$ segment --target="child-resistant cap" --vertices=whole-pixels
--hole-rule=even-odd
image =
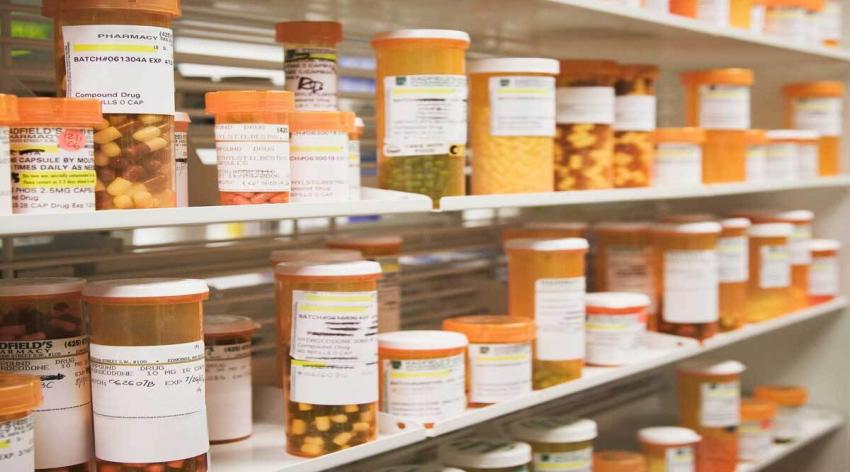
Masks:
[[[598,434],[596,421],[588,419],[579,419],[567,417],[532,417],[509,424],[512,436],[524,441],[540,443],[573,443],[593,440]]]
[[[654,427],[644,428],[638,431],[638,440],[642,443],[664,446],[671,446],[695,444],[701,441],[702,437],[694,431],[690,429],[681,427],[671,427],[665,426],[663,427]]]
[[[73,127],[92,127],[101,123],[103,119],[100,100],[94,99],[54,98],[34,98],[27,97],[18,99],[18,111],[19,117],[18,126],[38,126],[51,125]]]
[[[19,118],[18,113],[17,96],[6,94],[0,94],[0,125],[11,125],[18,121]]]
[[[462,333],[473,343],[517,343],[530,342],[536,337],[536,329],[533,321],[529,319],[499,315],[472,315],[470,316],[462,316],[445,319],[442,326],[444,330],[453,332]]]
[[[0,297],[9,297],[46,296],[66,294],[80,293],[86,284],[85,280],[80,278],[64,277],[40,277],[36,278],[24,278],[0,280]]]
[[[343,40],[343,31],[341,23],[332,21],[291,21],[287,22],[276,23],[276,42],[302,44],[337,44]]]
[[[240,90],[238,91],[224,91],[208,92],[205,96],[206,112],[210,114],[233,112],[281,112],[286,113],[295,111],[294,93],[286,91],[262,90]]]
[[[39,406],[42,402],[41,382],[39,378],[34,376],[24,375],[9,373],[0,373],[0,416],[15,415],[28,412]]]
[[[453,332],[434,330],[405,330],[378,334],[378,344],[380,349],[425,351],[455,349],[462,348],[468,345],[468,339],[462,334]]]
[[[532,451],[530,445],[520,442],[481,438],[463,438],[442,445],[439,449],[439,454],[440,461],[448,465],[464,468],[499,468],[518,467],[528,464],[532,459]]]
[[[250,317],[229,315],[205,315],[203,321],[204,336],[219,336],[237,334],[251,334],[258,326]]]
[[[557,75],[561,69],[558,60],[554,59],[540,58],[488,58],[470,62],[468,74],[514,73],[531,73]]]
[[[83,290],[83,298],[88,301],[102,301],[124,300],[131,302],[137,302],[167,298],[191,298],[199,301],[208,297],[209,289],[204,281],[197,279],[163,278],[139,278],[137,279],[124,279],[106,280],[88,283]]]

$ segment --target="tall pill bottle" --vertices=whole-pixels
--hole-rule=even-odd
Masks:
[[[348,156],[348,135],[349,127],[344,113],[332,111],[318,111],[306,112],[298,111],[289,115],[291,136],[290,171],[292,182],[292,190],[290,194],[290,201],[296,203],[340,202],[349,200],[351,196],[350,190]]]
[[[337,65],[338,59],[337,46],[343,39],[342,25],[338,22],[328,21],[291,21],[276,24],[276,41],[283,43],[285,55],[284,61],[285,83],[285,90],[294,94],[296,108],[300,110],[310,110],[333,111],[337,110],[337,99],[338,77]]]
[[[753,225],[748,229],[749,243],[749,252],[750,276],[748,293],[747,322],[757,322],[776,317],[792,310],[793,296],[791,291],[792,281],[789,243],[793,230],[792,225],[785,223],[762,223]]]
[[[812,259],[809,271],[808,289],[809,303],[814,304],[825,302],[834,299],[840,292],[840,276],[839,253],[841,249],[841,242],[837,240],[815,239],[810,241],[809,247],[811,252]]]
[[[650,427],[639,430],[637,436],[647,462],[647,472],[694,472],[698,471],[697,464],[698,450],[702,437],[691,429],[679,427],[671,427]]]
[[[244,316],[222,315],[211,315],[204,318],[205,372],[206,401],[209,439],[211,444],[227,443],[247,439],[252,433],[252,384],[251,361],[251,337],[257,326],[252,319]]]
[[[511,423],[509,429],[511,435],[514,439],[526,442],[531,445],[533,453],[533,464],[534,470],[558,471],[591,471],[593,467],[593,441],[598,435],[596,422],[592,420],[566,417],[532,417]]]
[[[551,239],[574,238],[583,238],[587,236],[588,223],[582,222],[551,222],[541,221],[525,223],[522,226],[505,228],[501,234],[502,243],[512,239]]]
[[[816,82],[795,83],[784,86],[782,90],[784,98],[785,124],[788,128],[815,131],[820,134],[819,147],[819,162],[818,171],[820,176],[829,176],[836,175],[840,172],[841,150],[841,135],[843,131],[843,100],[845,93],[845,87],[842,82],[834,81],[820,81]]]
[[[618,75],[615,84],[615,111],[614,132],[615,140],[613,170],[614,178],[614,187],[619,188],[646,187],[650,185],[654,158],[654,150],[652,133],[656,128],[656,84],[659,74],[658,66],[647,64],[619,64]]]
[[[603,222],[596,224],[593,228],[596,244],[594,259],[595,290],[601,292],[633,292],[650,296],[650,304],[647,308],[647,329],[657,330],[657,308],[658,294],[652,231],[650,222]]]
[[[721,331],[728,331],[740,328],[746,323],[746,313],[749,278],[749,244],[747,232],[752,223],[746,218],[728,218],[720,221],[722,229],[718,243],[719,293],[719,319]]]
[[[25,375],[6,373],[0,373],[0,444],[5,445],[3,454],[0,458],[0,464],[4,471],[17,472],[26,472],[33,471],[35,466],[34,441],[34,421],[31,412],[42,403],[41,384],[38,377]]]
[[[175,123],[174,145],[175,161],[175,180],[176,202],[176,207],[188,207],[188,196],[189,192],[188,181],[189,157],[189,144],[188,137],[189,127],[191,120],[188,114],[184,112],[176,112],[174,117]]]
[[[804,308],[807,304],[807,297],[809,282],[809,269],[812,261],[810,243],[813,233],[813,226],[815,215],[811,210],[792,210],[777,212],[764,216],[757,221],[769,223],[774,222],[791,224],[793,228],[788,244],[791,268],[792,304],[786,311]]]
[[[18,119],[18,112],[17,97],[6,94],[0,94],[0,216],[12,215],[12,190],[10,158],[9,126],[15,123]]]

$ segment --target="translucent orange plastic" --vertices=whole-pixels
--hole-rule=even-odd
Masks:
[[[749,243],[749,254],[750,272],[747,311],[747,321],[751,323],[762,321],[782,315],[791,310],[793,296],[790,287],[768,288],[762,288],[760,284],[762,260],[762,248],[766,246],[782,246],[788,244],[788,238],[782,237],[760,237],[751,235]]]
[[[514,239],[525,239],[529,238],[538,239],[582,238],[586,236],[587,224],[579,222],[573,223],[555,223],[548,225],[545,223],[537,225],[531,224],[521,227],[506,228],[501,232],[502,243]]]
[[[645,458],[642,454],[628,451],[622,451],[612,450],[610,451],[599,451],[594,453],[593,460],[593,472],[648,472]]]
[[[785,126],[790,129],[799,129],[800,124],[795,122],[795,110],[800,100],[823,98],[835,98],[840,99],[844,97],[845,89],[843,83],[831,81],[821,81],[805,83],[790,84],[783,87]],[[816,130],[822,133],[819,143],[819,173],[823,176],[832,176],[840,173],[841,150],[841,135],[825,135],[822,130]]]
[[[654,267],[656,260],[654,256],[653,239],[649,224],[636,224],[614,228],[597,227],[593,230],[596,237],[596,247],[593,255],[594,279],[594,291],[601,292],[631,292],[638,291],[636,286],[616,284],[612,277],[620,277],[619,271],[625,271],[629,279],[633,279],[635,270],[644,272],[647,291],[643,293],[650,297],[652,303],[647,312],[647,330],[657,331],[658,325],[658,292],[656,271]],[[645,264],[634,263],[643,259]],[[628,263],[619,263],[620,258]]]
[[[748,281],[736,282],[723,282],[721,281],[719,285],[719,313],[720,327],[722,331],[728,331],[738,329],[746,324],[747,311]],[[724,226],[720,238],[729,238],[746,237],[747,232],[746,228],[729,228]]]
[[[686,372],[679,370],[677,377],[679,423],[683,426],[692,429],[703,437],[697,457],[697,469],[701,472],[735,472],[738,461],[738,425],[731,427],[703,427],[700,421],[702,402],[701,391],[705,384],[736,382],[740,380],[740,374],[728,375],[710,375],[691,372]]]
[[[699,443],[665,444],[657,444],[641,442],[641,448],[647,463],[646,472],[668,472],[667,463],[667,452],[669,449],[690,447],[697,458],[697,461],[699,457],[698,450]]]
[[[812,266],[818,265],[818,259],[830,259],[837,258],[840,252],[836,250],[817,250],[813,249],[811,253],[812,257]],[[810,293],[808,298],[810,303],[812,305],[829,301],[835,298],[835,295],[814,295]]]

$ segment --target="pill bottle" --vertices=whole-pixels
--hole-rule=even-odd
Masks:
[[[523,224],[521,227],[514,227],[506,228],[502,231],[501,236],[503,243],[509,240],[529,238],[534,239],[551,239],[574,238],[582,238],[586,236],[588,224],[584,222],[531,222]]]
[[[463,316],[445,319],[442,326],[444,330],[463,334],[470,340],[467,352],[468,370],[467,377],[469,405],[473,407],[484,406],[528,394],[532,391],[532,344],[536,334],[534,323],[526,318],[491,315]]]
[[[587,364],[602,366],[618,366],[628,363],[634,356],[639,347],[641,335],[646,331],[646,321],[650,300],[646,294],[623,292],[598,292],[587,294],[586,299],[587,320],[586,325],[587,347],[586,358]]]
[[[813,233],[814,212],[808,210],[793,210],[775,213],[767,217],[772,221],[783,223],[790,223],[794,228],[789,240],[789,251],[791,268],[792,304],[788,310],[800,309],[808,305],[809,269],[812,259],[810,245]]]
[[[579,190],[613,188],[614,137],[613,126],[615,120],[615,92],[614,85],[618,73],[617,62],[604,60],[569,60],[560,62],[560,74],[557,80],[557,124],[554,153],[555,177],[555,190]]]
[[[752,129],[746,132],[747,153],[746,154],[746,175],[745,180],[748,182],[762,182],[766,180],[767,150],[768,139],[765,131]]]
[[[722,227],[717,222],[700,222],[696,223],[668,224],[657,225],[653,229],[656,259],[655,266],[661,305],[660,311],[659,331],[704,340],[717,333],[719,318],[719,262],[717,246]]]
[[[205,95],[206,112],[215,116],[215,132],[218,185],[221,205],[239,205],[289,202],[291,193],[289,128],[290,114],[295,110],[292,92],[241,90],[210,92]]]
[[[637,434],[640,445],[647,461],[647,472],[697,472],[698,447],[702,440],[701,436],[691,429],[679,427],[647,427],[639,430]]]
[[[579,238],[545,240],[541,239],[517,239],[509,241],[505,244],[508,261],[508,295],[510,316],[533,319],[536,327],[536,337],[533,362],[533,388],[540,389],[580,378],[584,362],[585,346],[585,255],[589,247],[587,240]]]
[[[180,0],[161,0],[142,2],[134,0],[80,0],[72,1],[48,0],[43,3],[43,14],[54,19],[54,27],[57,82],[60,96],[101,99],[105,118],[95,128],[95,167],[105,188],[98,190],[97,209],[176,207],[174,135],[175,94],[172,20],[180,14]],[[129,52],[133,61],[116,61],[111,59]],[[121,37],[120,43],[115,43],[115,37]]]
[[[348,136],[349,178],[350,192],[352,200],[360,200],[361,176],[361,142],[365,129],[365,124],[362,118],[355,116],[354,126],[353,130],[349,131]]]
[[[283,371],[284,379],[286,450],[291,454],[306,457],[314,457],[374,440],[377,435],[378,381],[378,343],[377,339],[378,307],[377,281],[381,274],[380,264],[371,260],[333,263],[290,262],[276,266],[276,292],[280,351],[286,353]],[[329,342],[324,333],[342,331],[348,335]]]
[[[749,282],[747,310],[747,322],[763,321],[786,313],[792,309],[791,276],[791,261],[789,249],[789,241],[793,231],[793,226],[786,223],[762,223],[751,226],[748,231],[749,241]]]
[[[778,37],[784,40],[803,44],[807,43],[810,35],[806,6],[807,0],[776,0],[768,4],[765,23],[765,33]]]
[[[276,41],[283,44],[285,55],[284,62],[285,90],[294,94],[295,104],[298,110],[336,111],[337,107],[338,74],[337,67],[337,44],[343,41],[342,23],[331,21],[289,21],[276,24]]]
[[[811,180],[819,177],[819,146],[820,134],[814,131],[800,130],[794,131],[797,155],[795,165],[795,178],[802,180]]]
[[[773,422],[777,412],[774,404],[768,401],[751,398],[743,398],[741,402],[741,425],[739,429],[739,459],[743,461],[755,461],[765,454],[773,442],[772,432]]]
[[[187,470],[206,470],[208,463],[208,441],[204,383],[205,377],[202,302],[208,295],[208,289],[203,280],[156,278],[108,280],[88,283],[82,291],[90,323],[92,404],[94,415],[95,453],[98,471],[105,472],[122,468],[146,466],[152,470],[179,463]]]
[[[775,182],[779,181],[786,182],[796,180],[798,176],[798,171],[800,159],[798,153],[798,132],[795,130],[770,130],[766,133],[768,141],[766,158],[765,175],[766,180]]]
[[[486,438],[471,437],[454,440],[440,446],[438,451],[439,461],[446,465],[461,468],[467,472],[529,472],[532,459],[532,450],[530,445],[526,443]]]
[[[436,207],[441,197],[465,195],[465,148],[467,140],[467,102],[468,94],[465,61],[465,53],[470,43],[469,35],[465,32],[449,30],[412,29],[378,34],[371,41],[376,53],[377,66],[376,83],[378,176],[380,188],[424,194],[432,198]],[[437,110],[432,106],[435,101],[443,105]]]
[[[535,470],[591,470],[593,465],[593,441],[597,436],[597,424],[593,420],[564,417],[541,416],[529,418],[511,423],[509,428],[512,438],[526,442],[531,445],[533,453],[533,465]]]
[[[345,262],[362,260],[363,256],[361,252],[357,250],[349,249],[310,248],[306,249],[287,249],[271,251],[270,258],[273,268],[279,264],[285,262],[305,261],[318,262]]]
[[[645,458],[642,454],[628,451],[614,450],[606,450],[593,453],[593,472],[648,472]]]
[[[17,122],[18,118],[18,112],[17,97],[5,94],[0,94],[0,216],[12,215],[12,198],[10,154],[9,127]]]
[[[643,7],[648,10],[660,14],[665,14],[669,13],[669,0],[643,0]]]
[[[70,472],[88,472],[92,454],[92,422],[88,340],[84,323],[81,294],[85,281],[77,278],[21,278],[0,281],[0,342],[0,371],[23,374],[40,373],[51,374],[42,377],[44,402],[34,410],[32,416],[35,426],[35,470],[66,468]]]
[[[805,429],[806,419],[804,415],[804,408],[808,399],[808,391],[802,387],[786,385],[760,385],[755,387],[753,393],[755,398],[773,403],[777,409],[777,413],[773,423],[772,433],[774,441],[778,443],[785,443],[797,440]]]
[[[188,172],[189,150],[188,133],[191,120],[188,114],[184,112],[176,112],[174,118],[175,123],[174,142],[176,207],[188,207]]]
[[[717,26],[729,26],[732,14],[732,4],[736,0],[670,0],[670,11],[675,14],[705,21]]]
[[[17,214],[74,213],[91,212],[95,210],[95,192],[104,190],[103,182],[95,176],[96,156],[92,139],[93,133],[92,127],[103,119],[99,100],[52,98],[19,98],[17,102],[19,119],[9,130],[11,154],[10,159],[11,172],[18,178],[12,179],[12,212]],[[48,166],[52,170],[42,170]]]
[[[750,17],[749,30],[752,32],[761,34],[765,32],[766,22],[767,6],[773,2],[773,0],[751,0]]]
[[[404,465],[398,465],[380,468],[374,472],[464,472],[463,470],[453,467],[447,467],[437,464],[408,464]]]
[[[204,317],[205,370],[206,404],[209,439],[211,444],[218,444],[237,441],[248,438],[252,433],[252,384],[251,361],[251,337],[256,327],[255,323],[249,317],[226,315],[213,315]]]
[[[810,304],[822,303],[833,299],[839,294],[840,286],[839,252],[841,248],[841,242],[836,240],[815,239],[810,241],[809,247],[812,259],[809,269],[808,292]]]
[[[843,126],[843,98],[845,94],[845,88],[843,82],[833,81],[810,82],[789,84],[783,87],[785,118],[785,124],[788,128],[815,131],[820,133],[819,146],[819,175],[829,176],[838,174],[840,165],[840,143]]]
[[[699,128],[661,128],[654,132],[653,137],[655,144],[655,158],[652,170],[652,187],[672,187],[679,186],[698,187],[703,183],[703,170],[704,166],[703,147],[706,137],[706,132]]]
[[[738,428],[740,424],[740,376],[745,369],[744,365],[736,361],[696,360],[680,364],[677,369],[677,385],[679,416],[680,425],[692,429],[702,436],[703,439],[698,469],[720,472],[735,472],[738,459]]]
[[[289,115],[289,119],[291,134],[290,167],[292,186],[290,201],[297,203],[337,202],[350,200],[349,166],[348,161],[348,127],[344,113],[333,111],[318,111],[306,112],[298,111]]]
[[[645,187],[650,185],[654,155],[652,133],[656,128],[656,82],[660,70],[656,65],[643,64],[618,65],[618,75],[615,85],[615,112],[614,131],[615,141],[613,171],[614,177],[614,186],[618,188]]]
[[[4,445],[3,454],[0,458],[0,466],[4,471],[15,472],[26,472],[33,471],[35,467],[35,456],[34,452],[35,432],[34,421],[32,411],[42,404],[42,387],[38,377],[10,373],[0,372],[0,444]]]
[[[468,341],[464,335],[453,332],[439,331],[414,330],[382,333],[378,335],[380,391],[380,410],[389,414],[421,422],[427,427],[432,427],[435,422],[461,414],[465,411],[467,402],[465,383],[465,354]]]
[[[469,65],[470,85],[470,144],[473,153],[471,187],[472,194],[492,194],[548,192],[553,190],[553,151],[555,131],[555,78],[560,70],[558,60],[537,58],[496,58],[474,61]]]
[[[821,22],[822,32],[821,39],[824,46],[831,47],[837,47],[840,43],[842,39],[843,17],[843,2],[839,0],[826,0],[824,7],[819,14]]]
[[[747,232],[752,223],[747,218],[728,218],[720,221],[722,229],[718,242],[719,292],[719,314],[720,330],[727,331],[738,329],[746,323],[747,314],[746,310],[749,280],[749,244]]]
[[[823,40],[826,30],[822,15],[826,5],[826,0],[807,0],[803,3],[806,10],[806,19],[807,35],[805,39],[806,46],[819,47],[824,45]]]

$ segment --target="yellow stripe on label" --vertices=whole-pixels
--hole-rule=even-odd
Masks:
[[[318,362],[310,361],[304,361],[295,359],[291,359],[291,363],[292,365],[309,367],[326,367],[327,365],[328,364]]]
[[[55,154],[59,152],[59,147],[56,145],[49,145],[26,143],[12,143],[9,148],[13,151],[40,151],[46,154]]]
[[[330,295],[308,294],[305,297],[307,301],[320,302],[370,302],[374,297],[367,295]]]
[[[306,152],[317,152],[338,153],[343,152],[344,148],[341,146],[293,146],[290,150],[291,153]]]
[[[369,307],[365,306],[340,306],[318,305],[313,305],[305,304],[303,305],[298,305],[298,311],[303,312],[309,312],[313,311],[320,312],[345,313],[362,313],[367,311]]]
[[[488,356],[477,357],[479,358],[475,359],[480,362],[491,362],[514,361],[521,361],[529,359],[527,354],[516,354],[514,355]]]
[[[19,178],[18,187],[26,189],[37,188],[94,188],[96,183],[96,175],[94,170],[85,170],[81,171],[46,171],[24,172],[19,173]]]
[[[153,45],[118,44],[76,44],[72,46],[73,52],[127,52],[150,53],[154,53],[157,51],[157,47]]]

